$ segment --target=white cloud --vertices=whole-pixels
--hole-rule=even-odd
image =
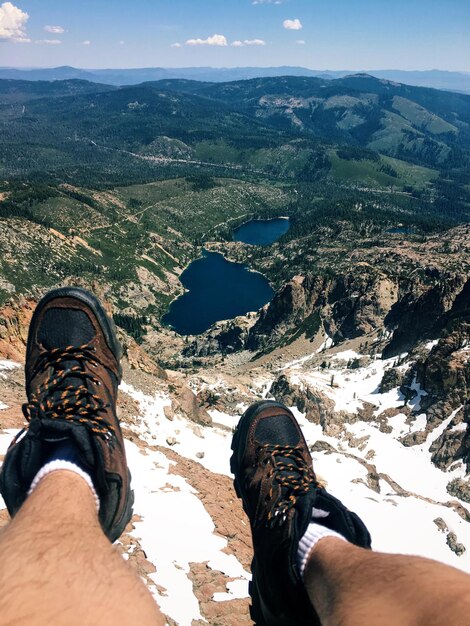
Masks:
[[[266,41],[259,39],[255,39],[251,40],[236,40],[231,43],[231,46],[235,47],[252,46],[262,46],[266,45]]]
[[[84,40],[83,42],[82,40],[82,45],[86,45],[85,46],[91,45],[91,41],[89,40]]]
[[[262,46],[266,45],[266,42],[264,40],[258,39],[254,39],[250,40],[244,40],[244,42],[243,43],[248,46]]]
[[[65,30],[63,27],[56,25],[47,25],[43,27],[46,32],[47,32],[55,34],[61,34],[65,32]]]
[[[30,42],[30,40],[27,36],[25,30],[26,23],[29,18],[28,14],[12,4],[11,2],[5,2],[0,5],[0,40],[7,40],[17,42]]]
[[[175,48],[181,48],[181,43],[177,42],[170,44],[170,47]]]
[[[285,29],[294,30],[299,30],[303,27],[299,19],[295,18],[297,19],[287,19],[283,21],[283,25]]]
[[[199,45],[220,46],[227,46],[228,44],[225,35],[215,34],[211,36],[204,40],[199,38],[195,39],[189,39],[186,41],[186,45],[195,46]]]
[[[36,40],[35,42],[36,44],[51,45],[59,45],[63,42],[61,40],[53,39],[45,39],[43,40]]]
[[[285,0],[253,0],[252,3],[253,5],[264,4],[271,4],[280,5]]]
[[[305,40],[296,40],[296,43],[300,45],[305,45],[306,41],[305,43]]]

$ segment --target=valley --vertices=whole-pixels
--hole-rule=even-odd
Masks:
[[[22,369],[28,325],[36,301],[51,287],[75,283],[96,292],[113,316],[125,354],[119,409],[136,490],[135,516],[117,547],[154,593],[170,625],[210,624],[225,626],[250,624],[248,586],[251,553],[249,529],[231,483],[229,464],[231,433],[244,409],[256,399],[274,397],[292,407],[304,429],[317,472],[333,491],[368,522],[376,550],[422,554],[470,571],[470,96],[401,84],[360,74],[338,78],[286,76],[224,82],[202,82],[180,78],[120,87],[83,80],[40,81],[0,80],[0,456],[14,431],[22,425]],[[216,291],[202,294],[201,309],[225,287],[238,303],[249,290],[262,298],[238,314],[223,312],[199,326],[169,324],[168,311],[179,302],[185,323],[196,317],[196,306],[187,300],[185,276],[209,258],[218,266],[234,266],[260,281],[246,289],[221,269],[218,283],[204,270],[198,280]],[[195,520],[191,541],[180,543],[182,534],[172,510]],[[283,225],[273,238],[260,238],[260,224]],[[6,511],[0,507],[0,525],[7,522]],[[254,225],[259,231],[247,235],[243,230]]]

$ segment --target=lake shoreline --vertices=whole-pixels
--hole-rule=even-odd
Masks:
[[[200,255],[188,263],[179,276],[179,280],[183,288],[183,293],[178,295],[172,300],[164,314],[160,319],[160,323],[182,336],[193,336],[202,334],[218,321],[231,319],[260,309],[272,300],[275,290],[268,279],[261,271],[252,268],[245,262],[233,261],[226,258],[223,252],[210,250],[202,245]],[[233,241],[248,245],[271,245],[290,229],[290,218],[285,216],[266,219],[252,219],[233,230]],[[237,233],[244,228],[242,235],[247,241],[236,239]]]

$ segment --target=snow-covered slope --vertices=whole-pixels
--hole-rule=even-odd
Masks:
[[[132,384],[124,382],[121,387],[122,397],[130,400],[134,409],[123,420],[127,440],[126,445],[136,498],[133,527],[121,540],[124,557],[131,561],[137,549],[144,550],[148,563],[145,579],[164,613],[177,624],[187,626],[196,621],[213,624],[248,624],[249,526],[231,488],[229,461],[231,433],[247,404],[244,400],[230,410],[219,407],[210,410],[213,426],[197,425],[165,409],[171,405],[171,393],[161,380],[155,387],[155,392],[144,391],[133,377]],[[293,385],[315,389],[330,401],[339,419],[328,426],[312,423],[297,408],[293,408],[311,448],[316,473],[327,482],[328,489],[362,517],[370,529],[375,550],[416,554],[436,559],[470,572],[470,505],[447,494],[446,487],[451,479],[466,477],[462,463],[453,464],[451,471],[445,472],[431,464],[429,447],[458,412],[450,413],[445,422],[431,432],[424,443],[407,448],[398,439],[411,432],[424,430],[427,417],[420,412],[420,403],[425,394],[414,381],[414,398],[407,403],[397,387],[381,394],[378,389],[385,370],[397,365],[392,360],[370,359],[358,366],[361,356],[351,351],[336,353],[325,346],[321,357],[328,361],[328,367],[315,365],[313,355],[282,364],[274,371],[259,370],[251,379],[252,400],[269,395],[270,384],[283,373]],[[191,384],[197,392],[210,386],[219,395],[233,391],[233,378],[228,381],[221,372],[208,381],[194,377]],[[4,454],[14,430],[0,433],[0,455]],[[460,556],[449,547],[451,532],[466,549]],[[1,363],[2,375],[8,377],[11,364]],[[0,424],[5,406],[0,403]]]

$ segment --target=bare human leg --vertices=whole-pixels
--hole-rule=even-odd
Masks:
[[[310,599],[324,626],[467,626],[470,622],[470,575],[456,569],[432,560],[413,556],[378,553],[363,549],[336,538],[326,537],[317,543],[309,556],[304,575],[304,582]]]
[[[87,484],[73,472],[57,471],[45,476],[11,522],[0,534],[0,624],[69,626],[74,624],[104,626],[135,625],[163,625],[165,621],[150,593],[137,575],[112,546],[104,534],[99,523],[92,493]]]
[[[241,417],[233,438],[231,463],[236,491],[250,520],[254,547],[253,578],[250,589],[252,600],[251,615],[258,626],[468,626],[470,622],[470,575],[432,560],[411,556],[382,554],[370,551],[371,539],[365,524],[317,481],[306,441],[294,416],[288,408],[279,402],[266,400],[253,404]]]

